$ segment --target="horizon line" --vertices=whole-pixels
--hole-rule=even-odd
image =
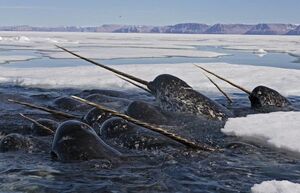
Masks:
[[[280,24],[291,25],[295,25],[299,26],[300,24],[300,23],[292,23],[274,22],[268,22],[250,23],[222,23],[220,22],[212,24],[208,24],[203,22],[178,22],[180,23],[168,24],[164,25],[146,24],[125,24],[111,23],[107,23],[96,25],[74,25],[70,24],[62,25],[53,25],[45,26],[39,25],[21,24],[4,25],[0,25],[0,27],[16,27],[20,26],[37,27],[100,27],[106,25],[111,25],[130,26],[152,26],[157,27],[168,26],[172,26],[180,24],[202,24],[210,26],[219,25],[251,25],[270,24]]]

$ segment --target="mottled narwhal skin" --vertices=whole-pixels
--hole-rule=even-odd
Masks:
[[[18,150],[25,149],[29,147],[31,143],[30,143],[29,139],[24,136],[20,134],[14,133],[7,135],[0,140],[0,152],[16,151]]]
[[[144,121],[145,122],[159,125],[164,124],[166,124],[170,122],[165,115],[161,112],[160,112],[159,108],[148,103],[141,101],[134,101],[127,107],[126,114],[133,118]]]
[[[272,89],[265,86],[257,86],[257,87],[253,89],[253,90],[249,96],[249,99],[251,103],[251,107],[256,109],[263,108],[271,108],[271,107],[284,110],[284,109],[289,110],[293,110],[292,105],[288,100],[288,99],[283,96],[275,90]]]
[[[57,129],[58,125],[59,124],[55,121],[50,119],[41,118],[37,120],[37,122],[45,126],[50,129],[50,130],[49,130],[47,130],[38,125],[34,123],[31,124],[31,126],[32,134],[38,136],[42,136],[53,135],[53,132],[49,131],[51,130],[53,131],[55,131]]]
[[[94,107],[94,108],[91,109],[82,119],[83,122],[91,126],[92,128],[97,129],[101,127],[102,123],[111,117],[111,114],[99,109]]]
[[[114,160],[121,156],[121,153],[111,147],[105,143],[102,139],[98,137],[95,131],[88,125],[79,121],[75,120],[70,120],[61,124],[56,131],[53,142],[51,154],[53,158],[63,162],[80,161],[94,159],[103,159]]]
[[[100,136],[104,139],[111,141],[118,146],[125,147],[129,149],[137,149],[150,150],[161,149],[165,147],[174,147],[179,148],[183,147],[181,144],[166,137],[162,135],[157,133],[138,126],[125,120],[121,118],[116,117],[112,117],[104,122],[100,130]]]
[[[49,144],[38,138],[30,136],[26,136],[16,133],[11,133],[1,138],[0,143],[0,152],[5,153],[3,152],[17,151],[22,150],[20,151],[31,152],[44,152],[44,150],[49,148]]]
[[[233,115],[228,109],[198,92],[192,89],[187,83],[176,77],[168,74],[163,74],[156,77],[153,81],[149,82],[148,88],[150,89],[152,93],[155,97],[160,107],[164,110],[174,112],[178,112],[189,113],[197,115],[203,115],[212,119],[225,120]]]

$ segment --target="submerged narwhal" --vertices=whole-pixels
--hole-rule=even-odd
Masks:
[[[160,108],[166,111],[175,112],[190,113],[196,115],[204,116],[211,119],[224,120],[233,115],[228,109],[214,101],[210,99],[204,95],[196,91],[184,81],[172,75],[168,74],[164,74],[157,76],[154,80],[149,82],[125,73],[109,67],[79,55],[62,47],[58,46],[57,47],[73,55],[91,63],[94,64],[121,76],[141,84],[147,86],[146,90],[155,96],[157,102]]]
[[[249,99],[251,103],[251,107],[255,109],[262,110],[272,111],[277,110],[293,110],[293,109],[292,105],[288,99],[275,90],[265,86],[259,86],[255,87],[252,91],[250,91],[226,79],[202,67],[197,65],[195,65],[195,66],[216,77],[243,91],[244,92],[249,95]]]

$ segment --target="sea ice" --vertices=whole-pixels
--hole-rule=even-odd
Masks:
[[[0,66],[0,77],[5,78],[11,82],[16,78],[24,80],[22,84],[29,86],[63,87],[98,88],[125,89],[131,89],[135,87],[121,80],[108,71],[91,64],[90,65],[69,67],[47,67],[23,68]],[[199,65],[211,70],[241,85],[250,90],[259,85],[264,85],[272,88],[278,91],[285,96],[300,96],[300,71],[291,69],[282,69],[278,68],[257,66],[237,65],[222,63],[204,63]],[[212,96],[222,96],[218,91],[202,73],[201,70],[190,63],[182,63],[178,64],[139,64],[117,65],[109,65],[112,67],[131,74],[149,81],[154,79],[157,75],[166,73],[174,75],[184,80],[194,88],[205,94]],[[242,92],[225,83],[213,78],[225,92],[231,93]]]
[[[56,57],[60,58],[71,57],[66,54],[52,52],[58,49],[53,46],[56,44],[67,47],[93,58],[104,59],[110,58],[147,57],[185,56],[196,57],[217,57],[225,54],[206,50],[206,46],[223,47],[233,49],[239,49],[251,52],[262,50],[269,52],[285,52],[293,55],[299,57],[300,49],[299,45],[300,41],[300,36],[262,36],[240,35],[222,35],[200,34],[131,34],[103,33],[76,33],[48,32],[38,33],[40,32],[0,32],[1,40],[1,45],[5,46],[12,45],[27,45],[22,49],[34,49],[39,50],[52,57]],[[124,50],[117,48],[125,48]]]
[[[91,64],[90,65],[69,67],[54,67],[24,68],[8,67],[0,66],[0,77],[12,79],[12,80],[16,77],[24,79],[24,85],[33,86],[41,85],[53,87],[79,87],[102,88],[106,88],[110,87],[113,89],[124,88],[122,89],[134,88],[129,84],[115,77],[112,73]],[[224,76],[240,85],[244,86],[250,90],[259,85],[266,85],[278,91],[286,96],[291,95],[300,96],[300,86],[299,82],[300,78],[300,71],[291,69],[281,69],[277,68],[256,66],[236,65],[221,63],[209,64],[208,63],[198,64],[219,74]],[[184,80],[196,89],[205,94],[221,95],[215,87],[207,79],[202,73],[200,69],[196,68],[192,63],[181,63],[179,64],[156,64],[152,65],[146,64],[110,65],[112,67],[147,80],[153,80],[157,75],[165,73],[172,74]],[[242,92],[229,85],[213,78],[227,93],[237,92]]]
[[[265,181],[259,184],[255,184],[251,189],[251,192],[254,193],[300,193],[300,184],[291,182],[286,180],[280,181],[273,180],[271,181]]]
[[[226,55],[226,54],[219,53],[207,51],[203,51],[188,49],[184,50],[174,49],[170,49],[148,48],[131,48],[125,47],[121,49],[120,48],[104,47],[100,47],[96,48],[70,48],[70,50],[75,51],[79,54],[86,57],[93,59],[105,59],[128,58],[140,58],[163,57],[172,57],[176,56],[183,57],[216,57]],[[49,57],[58,59],[59,58],[76,58],[76,57],[66,52],[62,51],[60,52],[54,52],[44,53]]]
[[[221,130],[227,134],[241,137],[246,138],[249,140],[263,142],[273,146],[295,152],[300,153],[300,142],[299,144],[300,136],[300,127],[299,129],[300,121],[300,112],[272,112],[274,113],[248,115],[247,117],[231,118],[226,122],[225,127]]]
[[[196,45],[185,45],[184,42],[173,39],[166,39],[167,36],[156,35],[154,34],[149,35],[141,34],[116,34],[94,33],[54,33],[10,32],[2,32],[0,34],[2,38],[1,43],[6,46],[11,45],[16,45],[20,44],[22,46],[27,45],[22,49],[34,49],[38,50],[43,54],[52,58],[74,58],[73,56],[62,51],[58,52],[52,52],[57,49],[53,44],[57,44],[68,47],[74,51],[78,51],[83,55],[90,58],[97,59],[129,58],[154,57],[168,57],[172,56],[191,57],[216,57],[225,55],[227,54],[210,51],[200,50],[195,48]]]
[[[39,58],[35,56],[25,55],[10,55],[4,56],[0,55],[0,64],[9,62],[24,61]]]

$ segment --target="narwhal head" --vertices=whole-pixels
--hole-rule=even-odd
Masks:
[[[75,120],[71,120],[64,122],[60,125],[56,131],[53,142],[52,147],[51,154],[52,158],[63,162],[80,161],[92,159],[105,159],[112,160],[116,158],[121,155],[118,151],[107,145],[102,139],[98,137],[95,131],[88,125],[79,121]]]
[[[191,88],[187,83],[180,79],[172,75],[168,74],[163,74],[158,76],[154,79],[155,80],[149,82],[147,86],[153,95],[155,95],[159,93],[161,94],[173,92],[173,93],[179,90],[177,89],[181,87],[184,88]]]
[[[253,89],[253,90],[249,96],[249,99],[253,108],[276,107],[279,108],[291,107],[291,103],[283,96],[275,90],[267,87],[265,86],[257,86],[257,87]]]

